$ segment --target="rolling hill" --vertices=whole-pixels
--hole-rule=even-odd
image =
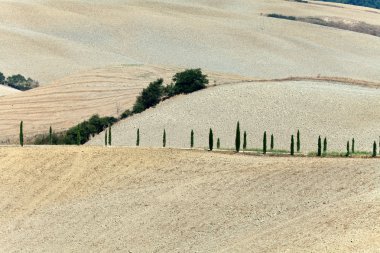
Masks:
[[[7,86],[1,85],[0,86],[0,97],[3,96],[4,96],[17,93],[20,92],[20,91]]]

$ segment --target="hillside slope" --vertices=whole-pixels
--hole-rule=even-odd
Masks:
[[[20,91],[17,90],[7,86],[1,85],[0,86],[0,97],[3,96],[13,94],[20,92]]]
[[[54,82],[49,85],[44,86],[28,91],[0,98],[0,142],[6,143],[15,141],[18,137],[18,125],[22,119],[24,122],[24,127],[25,137],[28,139],[36,134],[47,133],[50,126],[56,131],[63,131],[88,118],[94,114],[98,114],[101,116],[118,116],[127,109],[131,108],[141,90],[151,82],[159,78],[164,78],[166,83],[170,83],[173,75],[184,69],[172,67],[144,65],[124,65],[122,66],[114,66],[95,69],[74,74]],[[207,72],[210,76],[211,84],[220,84],[232,82],[237,82],[247,79],[236,75]]]
[[[375,252],[380,246],[380,205],[380,172],[378,168],[378,160],[364,159],[271,158],[159,149],[81,148],[56,147],[52,148],[0,148],[0,251],[6,252],[215,252]]]
[[[140,128],[141,137],[140,142],[141,146],[161,147],[163,129],[167,131],[167,145],[173,147],[188,148],[190,144],[190,130],[195,130],[195,147],[208,147],[208,138],[209,128],[213,129],[216,138],[221,138],[221,146],[225,148],[234,148],[236,122],[240,121],[242,131],[248,131],[248,148],[261,148],[264,130],[275,136],[275,147],[289,150],[291,135],[295,135],[298,129],[302,132],[302,151],[316,151],[318,136],[327,137],[329,151],[346,151],[346,141],[356,138],[356,150],[364,150],[371,151],[373,141],[378,141],[379,136],[380,112],[377,108],[380,100],[380,89],[332,83],[327,81],[274,81],[270,82],[253,82],[218,86],[188,95],[179,96],[161,103],[155,108],[151,109],[120,122],[113,127],[113,145],[121,145],[134,146],[136,141],[136,129]],[[88,145],[104,145],[104,132],[90,141]]]
[[[319,74],[327,76],[339,76],[380,81],[380,43],[377,37],[310,24],[268,18],[264,14],[277,13],[288,15],[315,17],[331,17],[365,22],[369,24],[380,26],[380,11],[346,5],[310,1],[306,4],[293,1],[273,0],[264,1],[260,0],[219,1],[203,0],[186,1],[182,0],[127,1],[115,0],[99,0],[95,1],[79,0],[72,1],[52,0],[0,0],[0,36],[2,40],[0,51],[0,69],[8,75],[14,73],[23,73],[39,81],[43,85],[72,73],[102,66],[132,63],[157,64],[192,67],[201,67],[210,70],[264,78],[275,78],[289,76],[315,76]]]

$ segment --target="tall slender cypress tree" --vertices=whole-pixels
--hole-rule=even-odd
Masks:
[[[49,132],[49,144],[52,145],[53,144],[52,135],[52,128],[50,125]]]
[[[293,157],[294,155],[294,135],[291,135],[291,142],[290,153]]]
[[[372,157],[376,157],[377,155],[377,147],[376,140],[373,144],[373,152]]]
[[[347,158],[350,154],[350,143],[351,142],[347,141],[347,149],[346,156]]]
[[[263,137],[263,154],[266,154],[267,152],[267,133],[265,130]]]
[[[136,146],[140,146],[140,131],[138,127],[137,131],[136,144]]]
[[[217,141],[217,149],[220,149],[220,138],[218,138]]]
[[[352,142],[351,148],[352,150],[352,154],[356,153],[355,152],[355,140],[353,137]]]
[[[209,150],[212,151],[213,149],[213,142],[214,144],[213,139],[213,132],[211,128],[210,127],[209,134]]]
[[[24,146],[24,142],[23,127],[23,121],[21,121],[20,124],[20,129],[19,136],[20,146],[22,147]]]
[[[110,124],[109,128],[108,141],[109,146],[112,146],[112,127]]]
[[[297,134],[297,152],[300,152],[301,148],[300,136],[300,132],[298,129]]]
[[[327,139],[325,136],[323,146],[323,153],[326,154],[327,150]]]
[[[273,151],[274,147],[274,136],[275,135],[271,134],[270,147],[271,151]]]
[[[163,147],[166,147],[166,131],[164,128],[163,137]]]
[[[237,122],[236,132],[235,141],[235,148],[236,152],[239,152],[240,150],[240,144],[241,146],[240,139],[240,124],[241,123]]]
[[[194,146],[194,132],[195,131],[191,130],[191,134],[190,143],[191,148],[195,147]]]
[[[318,149],[317,156],[319,156],[319,158],[322,154],[322,147],[321,138],[319,135],[318,142]]]
[[[244,131],[243,142],[243,150],[246,150],[247,148],[247,135],[246,131]]]
[[[105,146],[109,145],[108,144],[108,136],[107,135],[108,131],[109,130],[105,129]]]

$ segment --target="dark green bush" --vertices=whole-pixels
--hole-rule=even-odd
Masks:
[[[189,69],[182,72],[175,74],[172,80],[173,80],[174,84],[174,88],[173,85],[170,90],[169,88],[170,93],[175,95],[184,93],[185,94],[191,93],[205,88],[209,81],[207,78],[207,75],[203,75],[201,69]]]
[[[134,106],[133,107],[133,113],[140,113],[147,109],[156,105],[160,102],[162,97],[164,93],[163,79],[158,79],[155,81],[150,83],[147,88],[143,89],[143,90],[139,96],[138,96]]]

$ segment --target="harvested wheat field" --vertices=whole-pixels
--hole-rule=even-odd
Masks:
[[[151,109],[117,123],[112,129],[113,137],[113,145],[134,146],[136,142],[136,130],[140,128],[140,146],[161,147],[163,130],[166,129],[167,137],[167,145],[171,147],[188,148],[190,144],[190,133],[193,128],[195,135],[195,147],[208,147],[208,139],[209,129],[213,128],[216,144],[216,138],[220,138],[222,148],[234,148],[236,124],[240,120],[242,131],[247,131],[248,137],[248,148],[261,148],[264,130],[275,136],[275,148],[289,150],[291,135],[295,135],[299,128],[301,135],[302,151],[316,151],[318,136],[327,137],[328,141],[328,151],[346,151],[346,141],[355,138],[357,150],[372,151],[372,143],[379,138],[380,112],[377,108],[380,104],[380,89],[341,84],[325,81],[305,81],[296,81],[251,82],[216,86],[188,95],[182,95],[166,101]],[[91,140],[88,145],[104,145],[104,132]]]
[[[302,3],[294,1],[272,0],[207,1],[203,0],[163,0],[143,1],[99,0],[95,1],[81,0],[70,1],[54,0],[0,0],[0,36],[1,40],[0,55],[0,70],[7,75],[21,73],[39,81],[43,85],[76,72],[109,65],[134,63],[157,64],[202,68],[220,72],[231,72],[246,76],[253,76],[261,78],[280,78],[290,76],[339,76],[376,81],[380,81],[380,48],[379,37],[355,32],[300,22],[269,18],[266,14],[275,13],[307,18],[312,17],[336,20],[345,24],[355,24],[359,22],[376,27],[380,26],[380,11],[362,7],[316,2]]]
[[[380,247],[380,173],[378,159],[335,159],[260,157],[183,150],[82,147],[43,147],[11,148],[1,147],[0,152],[0,252],[208,252],[376,252]]]
[[[38,134],[46,133],[51,125],[56,132],[64,131],[95,114],[102,116],[118,116],[126,110],[131,108],[135,101],[137,96],[150,82],[154,81],[158,78],[164,78],[166,83],[170,83],[173,75],[184,69],[172,67],[145,65],[123,65],[100,68],[71,75],[63,79],[53,82],[49,85],[44,86],[28,91],[6,96],[0,98],[0,142],[5,143],[14,142],[18,137],[18,125],[22,119],[25,125],[25,135],[28,140]],[[249,79],[236,75],[235,74],[209,73],[210,84],[222,84],[238,82]]]

